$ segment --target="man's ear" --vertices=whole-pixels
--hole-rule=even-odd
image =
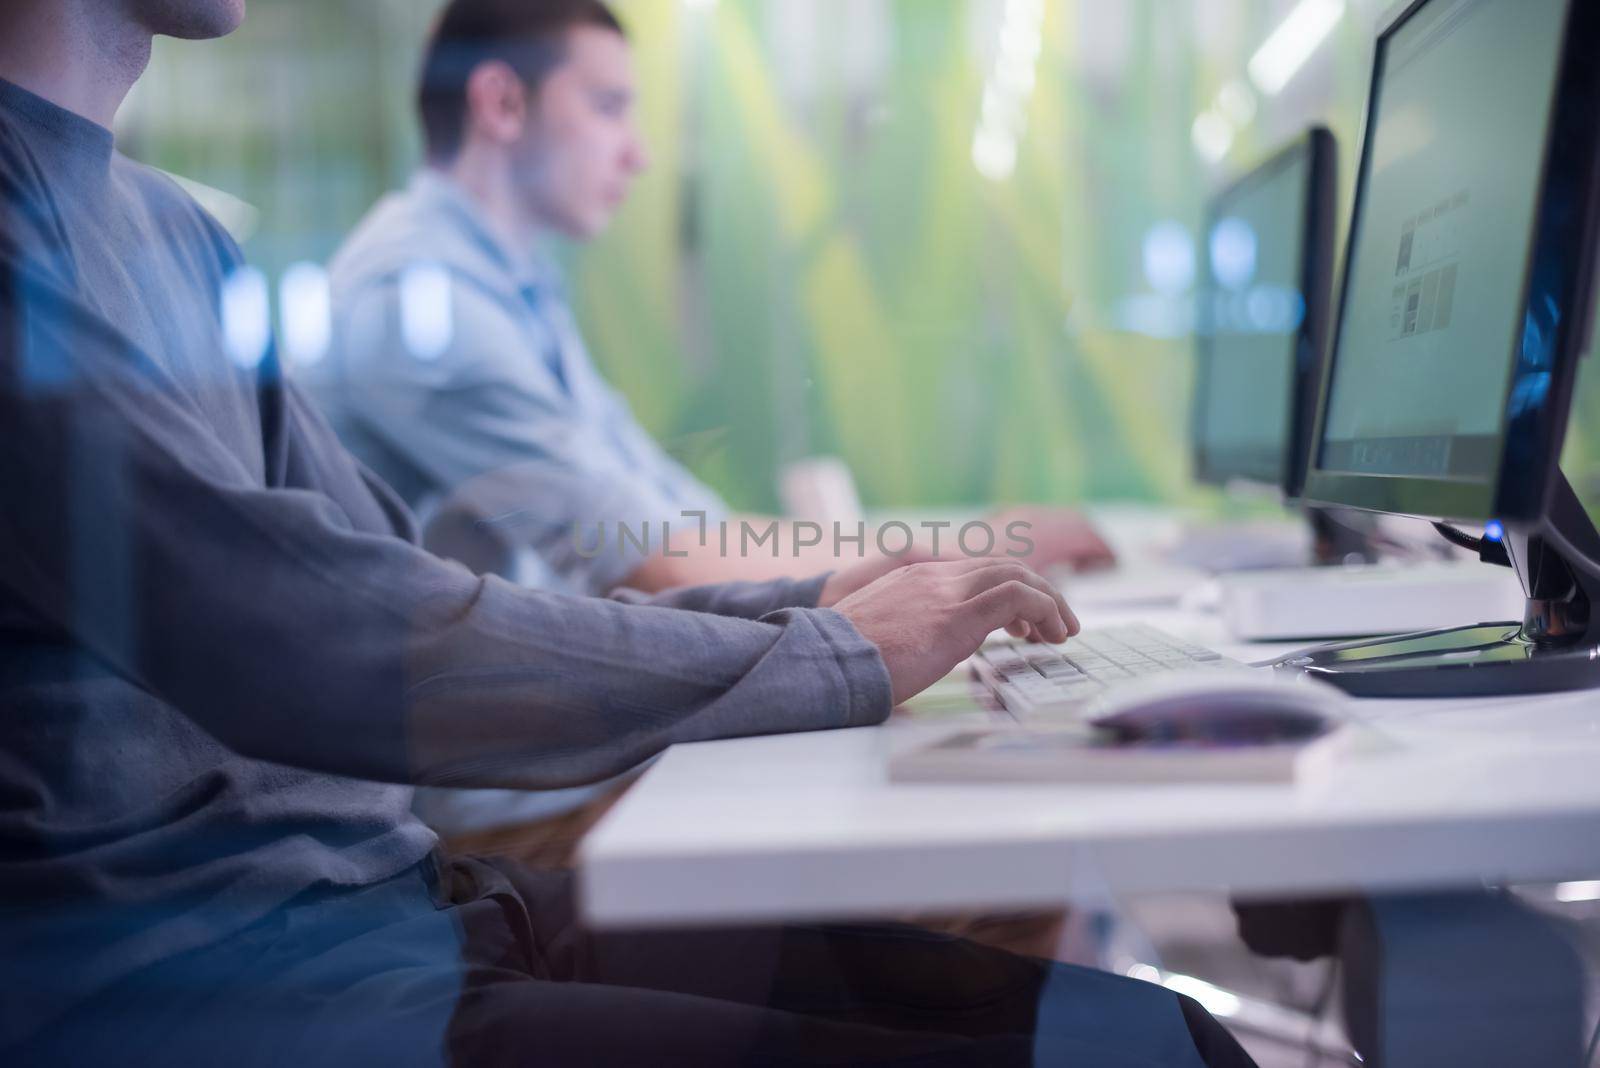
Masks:
[[[469,131],[498,144],[511,144],[521,137],[528,119],[528,96],[526,86],[516,72],[505,61],[489,60],[478,65],[468,77],[466,92]]]

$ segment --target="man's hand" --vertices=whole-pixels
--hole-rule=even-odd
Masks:
[[[876,554],[850,566],[841,568],[830,575],[819,594],[818,607],[833,607],[841,601],[893,571],[911,564],[929,561],[935,558],[919,549],[914,548],[909,552],[899,555]]]
[[[1107,567],[1115,563],[1114,553],[1088,520],[1074,510],[1041,506],[1018,506],[999,512],[989,520],[1003,537],[1008,537],[1011,523],[1026,523],[1027,527],[1018,531],[1019,535],[1033,542],[1034,548],[1027,556],[1015,557],[1038,571],[1061,566],[1081,571]]]
[[[1014,636],[1059,643],[1081,630],[1078,621],[1055,587],[1021,563],[994,559],[947,561],[902,566],[840,601],[835,607],[880,651],[891,677],[893,701],[897,705],[939,680],[981,645],[988,633],[1002,627]]]

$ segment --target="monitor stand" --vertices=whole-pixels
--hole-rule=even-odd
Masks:
[[[1561,476],[1548,518],[1536,532],[1520,534],[1506,533],[1505,549],[1527,595],[1524,619],[1317,647],[1286,657],[1274,666],[1281,672],[1302,674],[1325,681],[1355,695],[1375,697],[1442,697],[1549,692],[1600,688],[1600,535],[1567,480]]]

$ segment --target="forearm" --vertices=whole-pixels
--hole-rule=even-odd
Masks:
[[[752,621],[646,605],[625,605],[603,600],[550,597],[557,616],[535,641],[484,648],[484,634],[525,613],[523,591],[490,579],[480,625],[441,639],[432,654],[450,666],[413,686],[408,695],[409,725],[419,753],[415,781],[449,785],[560,786],[597,780],[633,766],[674,743],[747,735],[863,725],[881,721],[891,704],[888,675],[876,650],[839,614],[826,610],[789,609]]]

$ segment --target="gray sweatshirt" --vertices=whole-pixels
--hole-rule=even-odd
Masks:
[[[690,589],[644,604],[543,594],[472,574],[418,550],[405,507],[350,457],[265,352],[225,331],[220,290],[241,257],[222,230],[168,180],[119,156],[106,129],[0,81],[0,989],[0,1047],[140,967],[227,936],[293,898],[368,885],[419,865],[435,840],[409,813],[410,783],[551,788],[607,777],[679,741],[876,723],[888,712],[890,683],[878,652],[840,615],[814,606],[821,581]]]

